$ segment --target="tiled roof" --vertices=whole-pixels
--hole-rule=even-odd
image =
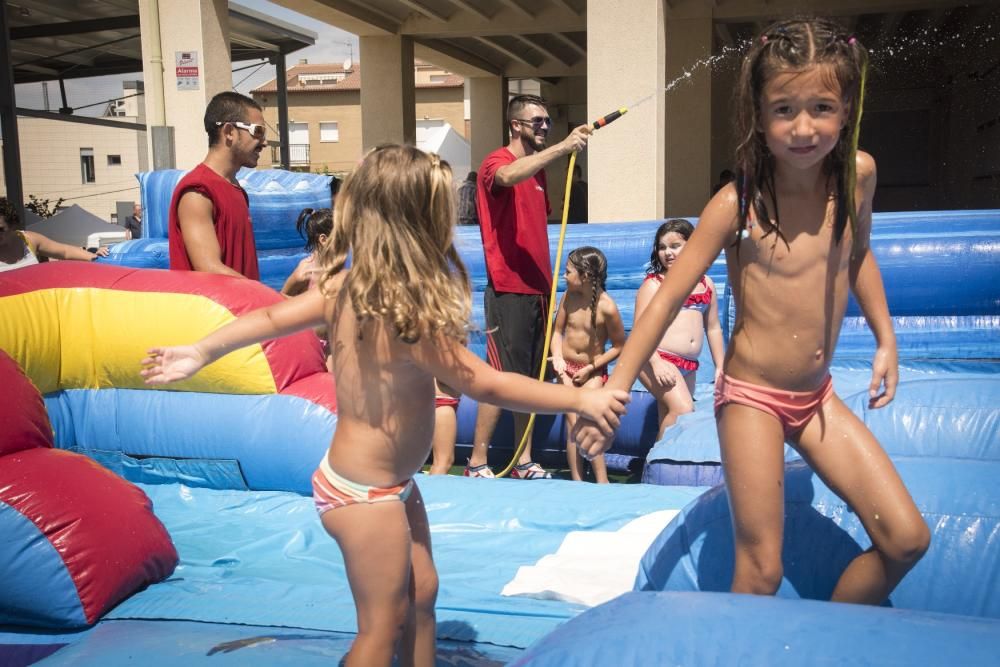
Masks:
[[[345,70],[342,64],[336,63],[328,64],[300,64],[290,67],[287,71],[287,88],[289,93],[310,92],[353,91],[360,90],[361,84],[361,70],[360,63],[354,63],[349,69]],[[445,73],[445,78],[439,82],[423,82],[415,84],[417,88],[452,88],[464,86],[464,80],[462,76],[449,73]],[[318,84],[300,84],[300,75],[337,74],[346,72],[347,76],[339,82]],[[277,93],[277,84],[275,78],[251,90],[251,94]],[[417,67],[424,64],[417,62]]]

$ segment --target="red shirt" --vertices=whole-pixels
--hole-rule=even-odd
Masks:
[[[177,212],[179,201],[184,194],[191,191],[197,192],[210,200],[213,206],[213,223],[220,248],[222,263],[247,277],[256,280],[260,279],[253,229],[250,216],[248,195],[240,186],[229,182],[203,163],[197,166],[184,176],[175,188],[170,206],[168,231],[170,270],[194,270],[185,248]]]
[[[544,170],[540,170],[533,176],[511,187],[504,187],[495,183],[496,171],[517,160],[507,147],[502,147],[485,158],[478,172],[477,183],[477,209],[489,280],[496,292],[548,295],[553,281],[547,229],[547,216],[549,211]]]

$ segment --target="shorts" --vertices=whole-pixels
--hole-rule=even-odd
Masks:
[[[545,295],[495,292],[492,286],[488,285],[484,293],[487,342],[487,361],[497,370],[516,373],[537,378],[547,356],[544,349],[548,300]]]
[[[590,363],[576,362],[567,360],[565,361],[566,367],[566,374],[572,378],[575,374],[577,372],[589,364]],[[602,383],[606,383],[609,377],[606,366],[601,375]]]
[[[667,361],[677,367],[683,378],[699,369],[700,361],[688,359],[672,353],[661,348],[657,348],[657,353],[661,359]]]
[[[333,509],[361,503],[375,503],[391,501],[405,502],[412,491],[415,482],[411,479],[399,485],[387,488],[381,488],[359,484],[346,479],[333,471],[325,454],[312,478],[313,496],[317,511],[320,516]]]
[[[723,406],[730,403],[745,405],[774,416],[782,425],[786,439],[796,436],[808,422],[833,395],[832,378],[828,375],[819,388],[811,391],[791,391],[762,386],[732,378],[722,373],[715,387],[715,411],[717,416]]]

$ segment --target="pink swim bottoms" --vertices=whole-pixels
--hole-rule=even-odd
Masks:
[[[749,406],[773,416],[781,422],[786,439],[798,434],[821,407],[833,394],[832,378],[828,375],[819,388],[811,391],[791,391],[762,386],[732,378],[723,373],[715,386],[715,411],[717,416],[722,407],[730,403],[734,403]]]
[[[321,517],[326,511],[359,503],[374,503],[390,501],[398,501],[405,502],[413,488],[414,483],[412,479],[394,487],[382,488],[365,485],[350,481],[333,471],[325,455],[312,478],[313,496],[317,511]]]
[[[661,348],[657,348],[656,352],[662,359],[669,362],[678,368],[684,378],[685,377],[699,368],[700,361],[688,359],[672,353]]]
[[[565,360],[566,368],[566,374],[571,378],[580,370],[589,365],[589,362],[578,362],[567,360]],[[606,366],[601,376],[602,382],[606,383],[609,377]]]

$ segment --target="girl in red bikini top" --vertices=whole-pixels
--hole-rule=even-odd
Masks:
[[[692,411],[695,385],[695,373],[699,365],[698,358],[707,337],[717,375],[723,364],[724,346],[714,285],[707,276],[702,276],[700,282],[687,297],[678,316],[663,334],[656,351],[640,374],[640,381],[657,400],[659,419],[658,438],[663,436],[665,429],[673,424],[679,415]],[[655,233],[648,274],[637,292],[634,315],[637,322],[694,230],[691,223],[681,218],[664,222]]]

